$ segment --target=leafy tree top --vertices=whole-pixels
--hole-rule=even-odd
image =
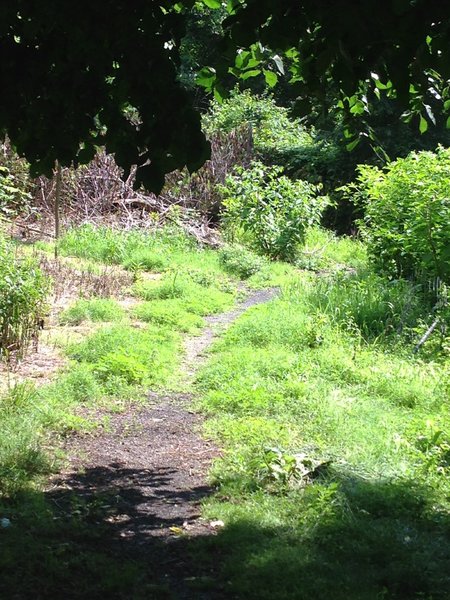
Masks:
[[[200,118],[193,107],[191,98],[179,81],[180,47],[185,31],[185,20],[196,1],[109,0],[101,3],[85,1],[14,0],[0,5],[0,76],[3,83],[0,98],[0,134],[8,134],[18,152],[29,160],[35,172],[50,173],[56,159],[67,165],[72,161],[86,162],[94,155],[96,145],[104,145],[126,172],[133,163],[138,165],[137,183],[157,191],[162,187],[165,173],[185,165],[193,171],[208,157],[208,145],[201,132]],[[227,8],[229,16],[224,23],[225,34],[213,69],[203,69],[198,80],[221,96],[221,82],[231,73],[244,79],[263,73],[268,85],[273,86],[280,74],[287,72],[299,98],[298,108],[306,111],[312,98],[323,99],[328,82],[333,81],[341,96],[342,108],[355,117],[367,110],[367,91],[395,94],[403,106],[419,116],[422,131],[433,118],[433,103],[447,101],[450,66],[450,6],[441,0],[388,0],[381,5],[378,0],[227,0],[202,0],[208,8]]]

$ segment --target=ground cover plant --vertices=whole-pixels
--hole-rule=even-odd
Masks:
[[[449,365],[442,348],[430,357],[413,355],[413,341],[399,331],[399,322],[406,328],[418,320],[422,298],[408,282],[389,283],[368,272],[324,277],[303,273],[295,283],[285,286],[279,299],[247,311],[216,344],[209,363],[197,377],[201,409],[209,413],[206,432],[225,447],[224,455],[215,462],[211,475],[218,487],[217,495],[205,503],[205,515],[225,521],[225,528],[213,544],[220,547],[223,563],[222,578],[231,582],[229,593],[240,598],[325,599],[426,598],[436,600],[447,597],[449,587],[448,566],[450,560],[449,479],[450,460]]]
[[[60,324],[66,324],[77,325],[87,320],[100,322],[105,321],[114,321],[121,320],[126,312],[112,299],[100,298],[92,298],[90,299],[81,299],[77,301],[71,306],[62,312],[60,316]]]

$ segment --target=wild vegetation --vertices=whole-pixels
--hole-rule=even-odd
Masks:
[[[220,4],[209,0],[192,12],[179,73],[173,65],[179,47],[166,47],[160,60],[171,65],[167,85],[175,93],[165,111],[154,95],[147,103],[133,86],[136,105],[122,106],[129,82],[118,62],[98,93],[108,96],[108,109],[95,115],[97,132],[76,131],[76,114],[63,148],[62,186],[48,178],[32,179],[8,140],[3,143],[0,167],[0,214],[6,223],[0,241],[0,536],[2,544],[0,594],[6,597],[125,598],[211,597],[288,600],[444,600],[449,597],[450,531],[450,355],[449,150],[429,136],[425,151],[412,133],[408,143],[390,141],[391,162],[372,128],[366,138],[357,135],[336,112],[322,116],[321,126],[291,115],[297,106],[282,89],[257,94],[261,81],[273,88],[285,70],[281,56],[257,45],[241,50],[230,73],[201,70],[199,79],[219,97],[227,86],[230,98],[212,102],[202,117],[202,127],[212,146],[211,160],[193,175],[181,168],[199,166],[207,152],[197,117],[179,87],[180,80],[202,100],[193,75],[204,51],[190,35],[200,30],[208,43],[224,36],[225,8],[211,20],[207,8]],[[121,512],[119,494],[104,493],[99,465],[88,486],[65,485],[62,503],[52,487],[69,464],[63,450],[76,439],[86,455],[108,435],[117,414],[137,417],[120,429],[120,445],[140,426],[139,411],[153,403],[163,411],[169,402],[174,412],[151,416],[151,422],[167,429],[178,418],[189,429],[193,410],[202,416],[203,441],[218,447],[206,481],[202,470],[202,521],[212,524],[207,535],[192,533],[183,519],[158,524],[170,532],[173,557],[161,559],[168,540],[157,541],[148,557],[139,540],[120,539],[118,524],[129,517],[145,536],[155,515],[148,513],[141,522],[133,509],[144,504],[140,483],[172,505],[200,501],[191,488],[165,497],[156,484],[166,485],[163,472],[144,476],[123,466],[129,492],[127,513]],[[386,84],[375,71],[355,94],[340,100],[342,111],[362,119],[375,92],[387,93],[377,115],[398,111],[403,80],[385,64]],[[33,137],[13,131],[16,147],[29,156],[35,170],[51,175],[56,144],[30,150]],[[332,62],[333,44],[316,76],[336,75],[326,92],[337,101],[334,85],[359,83]],[[230,3],[230,25],[239,37],[238,15],[245,19],[254,2]],[[415,91],[410,117],[418,117],[421,130],[434,116],[430,106],[424,118],[420,90]],[[161,148],[146,148],[162,114],[162,132],[178,126],[177,135],[164,137]],[[50,227],[60,186],[62,234],[56,239]],[[299,54],[293,46],[283,58],[293,79],[298,75]],[[168,9],[152,16],[158,32],[171,33],[176,21],[164,26]],[[172,171],[160,198],[138,186],[143,181],[157,191],[167,170]],[[172,463],[187,450],[171,430]],[[256,290],[264,302],[259,306],[236,305]],[[273,42],[279,23],[269,20],[263,28]],[[68,164],[81,137],[85,146],[74,154],[81,166]],[[199,348],[192,366],[186,339]],[[171,102],[183,109],[169,125]],[[205,353],[216,332],[236,318]],[[334,220],[344,235],[322,228]],[[243,77],[242,93],[227,76]],[[113,124],[124,123],[127,134],[120,138]],[[130,165],[130,146],[143,148]],[[133,31],[134,19],[129,13],[124,28]],[[312,29],[309,43],[323,45]],[[106,141],[114,157],[96,146]],[[113,13],[112,23],[118,23],[120,2]],[[359,22],[359,8],[349,22]],[[361,50],[366,68],[371,58]],[[323,14],[310,8],[321,23]],[[183,15],[184,1],[175,8]],[[120,96],[120,113],[113,107]]]

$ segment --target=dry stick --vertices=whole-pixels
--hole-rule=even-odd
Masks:
[[[56,186],[54,202],[54,214],[55,228],[54,232],[55,240],[55,245],[54,254],[56,260],[58,257],[58,243],[60,231],[60,213],[59,215],[60,208],[61,186],[62,181],[61,166],[57,160],[55,163],[56,173]]]
[[[421,347],[429,338],[438,324],[440,319],[436,319],[422,337],[414,349],[414,353],[417,353],[418,351]]]
[[[21,224],[13,220],[0,216],[0,221],[2,221],[11,225],[30,231],[38,233],[44,236],[54,238],[54,234],[50,234],[43,231],[42,230],[31,227],[27,224]]]

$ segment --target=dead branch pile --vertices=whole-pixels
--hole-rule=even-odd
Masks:
[[[62,184],[62,221],[66,227],[87,222],[106,221],[119,222],[122,227],[157,227],[168,221],[175,221],[201,242],[208,245],[217,245],[219,237],[210,223],[217,221],[221,199],[216,185],[224,183],[227,174],[237,165],[247,165],[254,153],[251,132],[247,127],[227,134],[217,133],[211,139],[212,157],[197,173],[190,175],[185,171],[175,171],[167,176],[165,187],[159,197],[142,189],[134,190],[135,170],[124,180],[122,171],[115,162],[113,156],[102,151],[87,165],[63,169]],[[51,220],[55,190],[55,181],[42,176],[35,182],[34,205],[39,208],[39,214]]]

